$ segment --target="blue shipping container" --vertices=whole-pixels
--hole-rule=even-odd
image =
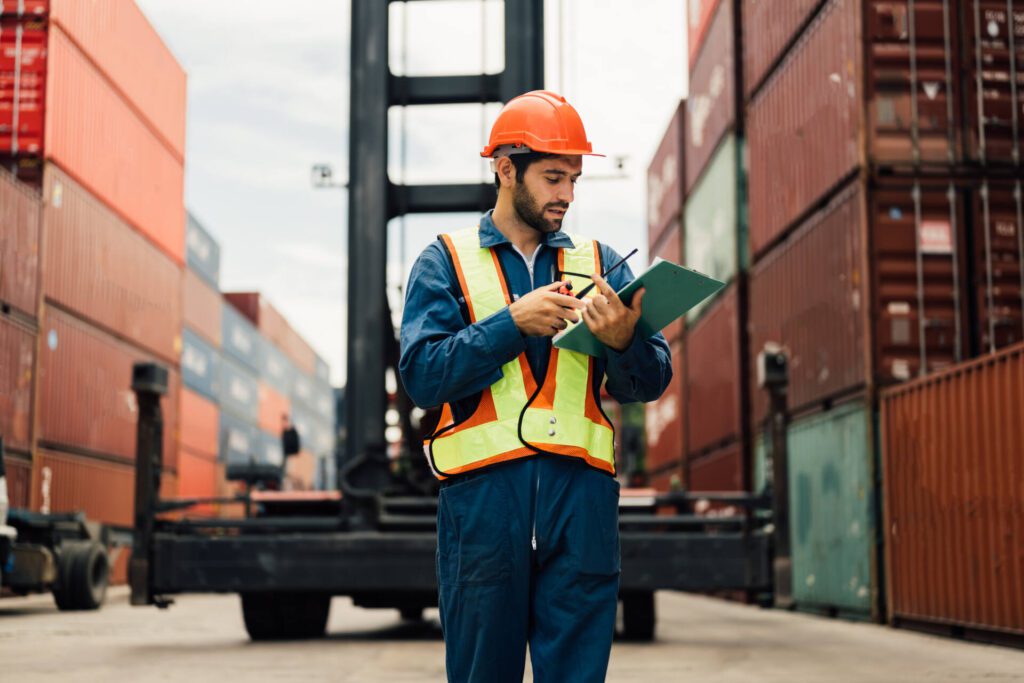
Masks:
[[[222,356],[220,366],[220,385],[219,400],[222,410],[231,413],[247,422],[255,424],[259,417],[259,390],[257,378],[251,371],[235,362],[226,356]]]
[[[219,444],[218,454],[220,461],[229,464],[242,464],[252,461],[259,462],[259,458],[263,450],[260,437],[261,433],[257,427],[226,412],[222,411],[220,415]]]
[[[292,395],[295,378],[298,372],[293,364],[272,342],[260,337],[263,348],[263,359],[261,377],[266,382],[283,396],[288,397]]]
[[[188,329],[184,329],[182,337],[181,368],[183,382],[186,387],[216,402],[219,402],[220,384],[220,354],[214,347],[208,344],[198,335]]]
[[[220,252],[220,246],[210,234],[191,213],[187,213],[186,226],[186,261],[189,268],[199,275],[215,288],[219,288]]]
[[[225,300],[222,310],[222,347],[225,353],[258,374],[262,364],[263,346],[260,335],[253,325],[229,303]]]

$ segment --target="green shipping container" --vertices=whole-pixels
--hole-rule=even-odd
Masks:
[[[746,201],[744,179],[741,173],[742,142],[731,133],[724,137],[701,179],[693,189],[685,204],[685,242],[684,253],[686,266],[727,283],[736,275],[738,262],[741,268],[746,268]],[[708,301],[689,312],[689,319],[694,320]]]

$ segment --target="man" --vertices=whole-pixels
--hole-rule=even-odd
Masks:
[[[642,292],[627,306],[614,294],[633,278],[628,266],[617,269],[606,282],[599,274],[620,259],[605,245],[560,231],[582,171],[582,156],[593,154],[578,113],[562,97],[548,91],[533,91],[510,101],[499,115],[482,156],[491,157],[498,191],[497,205],[473,228],[443,235],[422,252],[410,275],[402,327],[401,377],[411,397],[421,407],[444,405],[439,426],[424,448],[441,486],[438,510],[437,578],[449,682],[522,681],[528,644],[536,682],[604,681],[613,636],[619,578],[618,499],[612,427],[600,408],[599,390],[606,376],[608,392],[620,402],[656,400],[668,384],[672,375],[669,348],[660,334],[645,340],[634,333],[642,304]],[[608,349],[601,359],[554,348],[551,337],[581,320]],[[573,296],[592,281],[597,285],[582,301]]]

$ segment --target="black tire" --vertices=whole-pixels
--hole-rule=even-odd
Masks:
[[[402,620],[408,622],[421,622],[423,619],[423,607],[403,607],[398,609]]]
[[[649,642],[654,640],[656,619],[654,592],[637,592],[623,595],[622,600],[622,614],[623,626],[621,636],[623,640],[635,642]]]
[[[242,610],[246,629],[252,641],[264,641],[313,639],[323,637],[328,620],[331,598],[330,594],[314,593],[295,593],[260,592],[241,594]]]
[[[108,586],[110,569],[108,556],[104,547],[96,541],[74,541],[62,543],[57,550],[57,578],[52,590],[58,608],[63,611],[88,610],[96,610],[103,604]]]

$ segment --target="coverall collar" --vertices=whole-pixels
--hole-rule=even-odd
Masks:
[[[489,248],[502,244],[511,244],[510,240],[498,229],[492,219],[493,208],[487,212],[481,217],[479,226],[480,238],[480,247]],[[572,239],[563,230],[553,233],[543,234],[541,243],[551,248],[575,248]]]

